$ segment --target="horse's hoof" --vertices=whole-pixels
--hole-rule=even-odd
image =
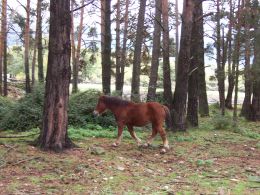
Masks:
[[[120,145],[117,143],[113,143],[112,146],[114,147],[118,147]]]
[[[144,143],[142,146],[146,148],[150,146],[149,145],[148,143]]]
[[[162,148],[160,152],[161,154],[165,154],[167,152],[166,148]]]

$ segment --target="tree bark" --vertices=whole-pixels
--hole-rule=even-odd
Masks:
[[[169,16],[169,5],[168,0],[163,0],[162,3],[162,8],[163,32],[163,85],[164,91],[163,91],[165,103],[170,107],[171,107],[172,103],[172,93],[171,80],[171,76],[169,54],[169,24],[168,20]]]
[[[128,15],[129,4],[129,0],[126,0],[125,8],[124,23],[123,43],[121,54],[120,61],[120,67],[119,82],[116,90],[120,92],[120,95],[122,95],[123,91],[124,80],[124,76],[125,72],[124,73],[125,68],[127,53],[127,41],[128,25],[129,19]]]
[[[48,65],[47,70],[45,92],[44,105],[42,129],[38,141],[38,145],[44,149],[57,151],[61,151],[66,148],[70,148],[74,145],[69,138],[67,133],[68,125],[68,117],[67,113],[68,107],[70,78],[71,73],[70,62],[71,49],[70,40],[71,19],[70,12],[70,0],[50,0],[50,24]]]
[[[115,51],[116,55],[116,84],[115,82],[116,87],[116,91],[119,92],[120,95],[122,95],[122,92],[120,87],[121,77],[120,79],[121,73],[120,61],[121,55],[120,38],[120,19],[121,21],[120,12],[120,0],[117,0],[116,9],[116,53]]]
[[[251,102],[252,88],[250,64],[250,52],[251,48],[250,47],[251,43],[250,30],[250,19],[251,15],[250,8],[250,1],[248,0],[246,0],[245,5],[245,47],[245,67],[244,71],[245,83],[245,95],[243,103],[241,112],[241,116],[243,116],[248,119],[250,118],[250,108]]]
[[[217,38],[216,42],[216,46],[217,58],[216,57],[217,66],[216,75],[218,83],[219,99],[220,103],[221,113],[223,116],[225,113],[225,73],[223,64],[221,60],[221,36],[220,15],[220,0],[217,0],[217,8],[216,19],[217,17],[216,34]],[[222,52],[222,56],[223,54]],[[222,51],[223,52],[223,49]]]
[[[230,0],[229,3],[230,8],[229,19],[229,26],[227,38],[228,44],[228,55],[227,59],[228,63],[228,86],[227,95],[225,101],[225,107],[229,109],[232,109],[232,95],[234,87],[234,67],[235,66],[231,67],[232,57],[232,37],[233,19],[233,11],[232,0]]]
[[[77,49],[76,50],[75,62],[73,64],[73,78],[72,89],[72,93],[77,93],[78,91],[78,83],[79,67],[80,59],[81,43],[82,39],[83,25],[84,13],[84,9],[83,4],[84,6],[84,0],[82,0],[81,4],[82,8],[80,10],[80,21],[78,33]]]
[[[233,119],[233,126],[236,127],[237,127],[237,119],[238,121],[237,113],[237,109],[238,91],[238,87],[239,69],[239,59],[240,41],[240,35],[241,19],[240,14],[241,16],[241,0],[238,0],[238,4],[237,19],[238,20],[237,25],[238,32],[237,33],[237,41],[236,46],[238,47],[236,51],[235,50],[237,56],[235,56],[237,60],[237,63],[235,65],[235,87],[234,102]]]
[[[199,94],[198,87],[198,79],[199,73],[198,69],[202,67],[204,71],[204,51],[203,30],[203,19],[197,21],[196,19],[200,17],[202,17],[203,13],[202,8],[202,3],[196,3],[195,8],[193,14],[192,35],[191,42],[191,54],[192,54],[191,58],[188,83],[188,99],[187,116],[187,120],[189,124],[193,127],[199,126],[198,125],[198,98]],[[205,82],[205,78],[206,77],[202,78]]]
[[[144,21],[145,17],[146,1],[147,0],[142,0],[141,2],[140,0],[140,5],[139,10],[137,27],[135,45],[134,51],[133,68],[132,76],[131,91],[131,99],[135,101],[140,101],[140,80],[141,54],[143,38]]]
[[[102,45],[103,43],[102,50],[101,54],[102,56],[102,81],[103,93],[106,94],[110,94],[111,92],[111,21],[110,17],[111,13],[111,0],[101,0],[101,29],[101,33],[103,37],[101,43]],[[102,27],[103,24],[104,27]]]
[[[39,82],[43,83],[44,82],[44,78],[43,61],[43,54],[42,37],[42,8],[41,10],[42,4],[42,0],[38,0],[37,3],[37,28],[38,32],[37,37],[37,48],[38,54],[37,58],[38,64],[38,78]]]
[[[149,84],[148,88],[147,101],[154,101],[156,96],[156,92],[158,75],[158,71],[160,52],[160,48],[161,28],[161,23],[162,1],[160,0],[156,0],[155,9],[154,27],[153,38],[152,60]]]
[[[7,0],[2,0],[2,21],[1,25],[2,37],[2,49],[3,61],[2,59],[3,67],[3,77],[4,75],[3,84],[3,95],[6,96],[8,95],[7,84]]]
[[[175,25],[176,29],[175,40],[176,47],[175,48],[175,79],[177,76],[177,70],[178,62],[179,46],[179,13],[178,4],[178,0],[175,0],[175,14],[176,14],[175,18],[176,16],[175,21]]]
[[[24,59],[25,77],[25,89],[26,93],[30,93],[31,91],[30,75],[29,66],[29,49],[30,45],[29,41],[30,25],[30,0],[27,0],[26,13],[25,34],[24,32],[24,45],[25,49],[24,54]]]
[[[178,65],[176,83],[173,101],[173,107],[172,111],[173,115],[174,128],[178,130],[186,130],[186,105],[188,86],[188,77],[190,64],[190,60],[191,40],[192,25],[193,19],[194,1],[192,0],[184,0],[183,5],[182,23],[182,27],[180,45],[180,49],[178,59]]]

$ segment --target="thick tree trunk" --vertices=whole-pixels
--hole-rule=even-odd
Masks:
[[[102,54],[102,81],[103,93],[106,94],[110,94],[111,92],[111,21],[110,17],[111,13],[111,0],[101,0],[101,12],[103,12],[101,19],[101,33],[103,37],[101,44],[103,44],[102,49],[101,56]],[[103,27],[102,28],[102,23],[105,26]]]
[[[141,58],[141,54],[143,38],[143,33],[145,14],[146,4],[146,0],[141,0],[140,3],[138,19],[136,35],[135,46],[134,51],[133,70],[132,74],[131,93],[131,99],[135,101],[140,101],[140,76]]]
[[[260,121],[260,54],[259,56],[260,50],[260,27],[258,22],[255,26],[255,30],[254,37],[255,35],[254,44],[254,57],[252,69],[253,87],[253,94],[251,108],[251,115],[250,120],[255,121]],[[258,13],[259,15],[259,12]]]
[[[165,103],[170,107],[171,107],[172,103],[172,96],[171,77],[170,65],[169,54],[169,20],[168,22],[169,14],[169,5],[168,0],[163,0],[162,3],[162,15],[163,25],[162,23],[163,29],[163,85],[164,91],[163,91]]]
[[[1,27],[1,50],[0,48],[1,54],[2,56],[0,60],[1,60],[1,73],[0,78],[1,76],[0,82],[1,80],[0,89],[2,95],[2,72],[4,76],[3,83],[3,95],[6,96],[8,95],[7,86],[7,0],[2,0],[2,10]],[[3,69],[3,73],[2,71]]]
[[[48,64],[46,80],[44,104],[43,119],[42,127],[38,143],[39,146],[44,149],[58,151],[74,146],[68,136],[67,130],[68,128],[68,117],[67,113],[69,96],[69,88],[71,71],[70,64],[71,47],[70,42],[70,29],[71,24],[70,7],[70,0],[50,0],[50,22],[49,45],[49,49]]]
[[[29,64],[29,46],[30,48],[29,42],[30,24],[30,0],[27,0],[26,13],[26,22],[25,26],[24,43],[25,50],[24,53],[24,59],[25,77],[25,89],[26,93],[30,93],[31,91],[30,75]]]
[[[245,83],[245,95],[243,103],[241,112],[241,116],[243,116],[248,119],[250,118],[250,107],[251,103],[252,87],[250,61],[250,46],[251,42],[250,31],[250,19],[251,15],[250,8],[250,1],[248,0],[246,0],[245,7],[246,12],[244,13],[246,14],[245,17],[245,67],[244,71]]]
[[[42,0],[38,0],[37,3],[37,28],[38,32],[37,37],[37,48],[38,54],[37,58],[38,62],[38,78],[39,82],[44,82],[44,78],[43,61],[43,54],[42,37],[42,12],[41,8],[42,4]]]
[[[197,45],[196,49],[197,59],[198,60],[197,64],[198,70],[197,68],[198,80],[198,87],[199,107],[199,112],[201,117],[204,117],[209,116],[209,110],[207,94],[206,82],[205,73],[204,51],[204,36],[203,19],[202,14],[203,16],[203,9],[202,2],[197,5],[198,6],[196,11],[195,12],[197,16],[195,17],[198,18],[202,18],[198,20],[194,18],[194,20],[197,20],[196,25],[197,27],[198,25],[197,33],[196,38],[197,36],[197,40],[195,41]],[[196,50],[192,50],[193,52]]]
[[[73,78],[72,89],[72,93],[74,93],[78,92],[78,81],[79,69],[80,57],[81,45],[82,37],[83,27],[84,11],[84,7],[83,7],[80,10],[80,21],[78,33],[77,49],[76,50],[75,63],[73,63]],[[84,2],[86,1],[82,0],[81,4],[82,4],[81,6],[85,5],[84,4]]]
[[[193,14],[192,34],[191,43],[191,58],[189,74],[188,87],[188,99],[187,116],[187,120],[191,126],[195,127],[198,126],[198,98],[199,94],[198,85],[198,76],[199,70],[198,72],[199,67],[204,69],[204,51],[203,30],[203,19],[199,20],[196,20],[199,18],[203,16],[202,5],[202,3],[196,3],[196,5]],[[205,78],[206,77],[202,78],[205,82]]]
[[[147,101],[153,101],[155,100],[157,84],[158,72],[159,61],[160,53],[160,48],[161,28],[161,15],[162,1],[160,0],[156,0],[155,9],[154,27],[153,38],[152,60],[149,84],[148,88]]]
[[[192,25],[193,19],[194,1],[192,0],[184,0],[183,6],[182,23],[182,27],[180,45],[180,49],[178,59],[178,65],[176,83],[173,101],[173,111],[172,109],[174,126],[177,130],[186,130],[186,105],[188,86],[188,77],[190,64],[190,60],[191,40]]]

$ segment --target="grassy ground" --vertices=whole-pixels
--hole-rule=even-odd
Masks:
[[[212,118],[201,119],[200,127],[196,129],[191,129],[184,133],[168,133],[171,149],[165,154],[160,154],[161,139],[157,137],[152,148],[139,148],[130,138],[128,132],[124,132],[124,138],[122,144],[117,148],[110,147],[117,132],[111,128],[106,129],[96,126],[89,126],[84,129],[78,129],[70,128],[70,136],[79,147],[60,153],[45,152],[29,145],[28,142],[34,140],[36,136],[24,138],[10,138],[0,139],[0,194],[260,194],[260,123],[248,123],[244,121],[240,122],[240,129],[234,130],[230,127],[225,130],[220,130],[213,126]],[[137,130],[138,137],[145,139],[151,131],[146,130]],[[15,135],[26,135],[34,133],[38,130],[28,132]],[[0,132],[3,135],[14,135],[10,131],[8,132]]]

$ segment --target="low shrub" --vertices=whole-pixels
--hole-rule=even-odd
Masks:
[[[216,114],[212,115],[212,122],[214,129],[221,130],[225,130],[231,127],[232,123],[232,118],[227,112],[225,116],[224,116],[219,113],[214,113]]]
[[[22,98],[18,101],[14,103],[10,104],[10,107],[6,108],[4,115],[0,120],[0,129],[9,130],[23,131],[38,127],[40,123],[42,117],[43,99],[44,95],[44,91],[43,86],[38,85],[40,86],[35,87],[32,93],[29,94]]]
[[[92,114],[97,103],[99,95],[101,94],[100,91],[95,90],[91,89],[93,90],[88,90],[84,92],[80,92],[76,94],[72,94],[70,98],[69,106],[69,110],[68,114],[69,118],[69,125],[77,127],[82,127],[86,125],[87,124],[92,123],[97,124],[103,127],[114,126],[115,126],[115,122],[114,117],[111,112],[107,112],[105,113],[100,117],[94,117],[93,114]]]

